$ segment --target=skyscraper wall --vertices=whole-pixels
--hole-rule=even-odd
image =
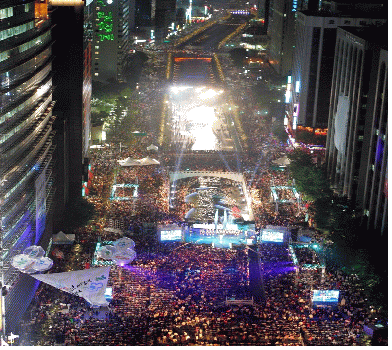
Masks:
[[[134,16],[134,0],[117,0],[95,0],[93,3],[93,43],[92,47],[93,59],[92,58],[93,73],[92,77],[93,81],[107,82],[108,81],[123,81],[122,71],[124,66],[126,57],[129,52],[130,21]]]
[[[333,186],[338,193],[353,199],[361,210],[368,227],[384,231],[387,224],[387,151],[388,142],[387,131],[387,58],[385,35],[386,28],[357,28],[347,27],[338,29],[335,53],[328,127],[327,150],[328,172]]]
[[[341,26],[355,26],[362,27],[372,25],[380,25],[386,21],[384,12],[371,12],[341,13],[337,14],[330,11],[321,10],[319,11],[301,11],[297,12],[296,29],[296,39],[292,70],[292,86],[290,104],[288,112],[290,128],[295,130],[296,125],[317,128],[326,128],[328,124],[329,98],[330,94],[334,54],[337,28]]]
[[[157,43],[162,43],[164,39],[167,35],[169,31],[169,25],[175,22],[176,16],[176,0],[160,0],[156,1],[155,12],[155,39]]]
[[[289,74],[292,68],[292,61],[293,49],[295,41],[294,31],[295,23],[295,12],[297,9],[297,1],[291,0],[271,0],[270,7],[270,12],[268,26],[268,34],[270,37],[269,56],[270,54],[270,63],[277,73],[284,77]]]
[[[36,4],[32,1],[13,0],[0,2],[0,79],[1,83],[0,104],[0,231],[2,247],[2,283],[13,286],[5,298],[5,310],[6,332],[15,331],[17,324],[30,302],[38,285],[28,276],[20,273],[11,266],[11,259],[30,245],[37,244],[47,248],[51,232],[51,213],[54,193],[53,172],[53,140],[54,134],[52,126],[55,119],[52,113],[54,102],[52,98],[52,45],[51,24],[45,2]]]
[[[57,118],[55,125],[56,131],[56,178],[58,186],[56,200],[64,206],[80,197],[82,192],[82,172],[84,156],[84,148],[89,146],[85,136],[89,131],[89,108],[88,99],[89,91],[88,77],[84,78],[85,66],[86,58],[84,48],[84,6],[59,6],[52,9],[52,18],[55,25],[53,31],[55,56],[53,63],[53,79],[55,84],[54,97],[56,101],[55,111]],[[65,229],[57,226],[57,221],[62,219],[64,207],[60,206],[56,216],[56,227],[63,230]]]

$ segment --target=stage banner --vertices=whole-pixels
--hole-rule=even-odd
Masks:
[[[31,276],[54,287],[64,291],[81,297],[94,306],[106,306],[110,303],[105,298],[104,294],[106,289],[109,276],[110,266],[105,266],[107,267],[93,268],[68,272],[49,274],[35,274]]]

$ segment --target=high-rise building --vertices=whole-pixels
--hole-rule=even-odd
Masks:
[[[92,77],[93,81],[106,82],[111,81],[124,82],[123,71],[130,48],[130,29],[134,27],[135,12],[135,0],[94,0],[92,5],[93,7],[93,37],[92,58],[93,73]]]
[[[5,308],[0,311],[6,317],[1,322],[1,328],[9,332],[15,331],[18,323],[33,297],[39,282],[25,274],[21,274],[11,266],[11,259],[30,245],[39,245],[46,249],[52,233],[52,202],[54,193],[53,174],[53,144],[54,132],[52,126],[55,119],[52,113],[54,102],[52,98],[52,43],[51,25],[46,1],[22,0],[8,0],[0,2],[0,79],[1,83],[0,104],[0,194],[1,284],[10,285],[11,289],[5,297]]]
[[[328,171],[333,187],[339,194],[344,195],[354,200],[362,212],[368,228],[385,231],[387,226],[387,173],[388,163],[387,156],[388,152],[387,111],[387,82],[388,62],[386,26],[379,28],[358,28],[350,27],[338,28],[332,78],[331,98],[329,112],[327,147],[327,157]]]
[[[293,54],[295,46],[295,23],[298,10],[311,10],[315,11],[322,7],[325,1],[321,0],[263,0],[264,24],[270,38],[270,45],[269,49],[270,63],[278,74],[282,76],[288,76],[291,74],[293,58]]]
[[[329,103],[336,36],[337,28],[341,26],[353,26],[362,27],[372,25],[380,25],[386,22],[386,12],[382,5],[368,9],[359,6],[346,8],[339,5],[343,3],[332,1],[330,10],[323,9],[316,11],[311,10],[299,11],[297,15],[295,32],[296,36],[295,50],[293,61],[291,90],[287,115],[290,129],[295,130],[297,125],[315,128],[327,128],[328,120]]]
[[[152,23],[152,0],[135,0],[135,28],[147,27],[151,27]]]
[[[292,62],[293,50],[295,43],[294,26],[295,28],[295,14],[297,10],[297,0],[271,0],[270,7],[267,22],[268,20],[268,34],[270,38],[270,42],[268,51],[269,53],[270,63],[277,73],[282,76],[288,76],[292,68]]]
[[[54,126],[56,131],[56,149],[55,153],[56,163],[56,197],[55,218],[54,222],[56,230],[65,230],[61,225],[65,207],[82,196],[83,182],[83,173],[88,162],[87,156],[91,126],[90,125],[91,88],[92,82],[91,74],[92,38],[92,4],[87,2],[85,6],[52,6],[53,35],[55,42],[53,46],[55,54],[53,62],[53,80],[56,87],[53,94],[56,101],[55,112],[57,118]]]
[[[158,44],[162,43],[169,32],[169,27],[175,29],[176,11],[176,0],[160,0],[156,1],[155,8],[155,40]]]

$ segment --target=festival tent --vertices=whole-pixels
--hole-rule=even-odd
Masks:
[[[129,157],[123,160],[119,160],[118,163],[122,166],[131,166],[140,165],[140,160],[136,159],[134,159]]]
[[[53,235],[52,240],[53,238],[53,244],[72,244],[75,240],[75,234],[66,234],[62,231],[57,232],[59,233]]]
[[[156,165],[161,163],[157,160],[153,158],[147,157],[140,159],[140,164],[138,165]]]
[[[121,166],[136,166],[155,165],[159,164],[161,163],[157,160],[153,158],[148,157],[144,157],[146,158],[136,159],[129,158],[122,160],[120,160],[118,161]]]
[[[152,144],[146,148],[148,149],[146,150],[152,150],[157,151],[158,150],[158,146],[156,146],[153,144]]]
[[[290,161],[288,157],[286,156],[279,158],[271,162],[275,164],[276,164],[280,166],[286,166],[290,164]]]

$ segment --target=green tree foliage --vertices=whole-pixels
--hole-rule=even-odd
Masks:
[[[64,227],[66,227],[67,231],[71,232],[79,228],[86,226],[90,220],[94,217],[95,213],[95,208],[93,204],[88,202],[85,198],[81,197],[75,200],[68,204],[65,210],[64,218]]]
[[[325,170],[324,168],[318,167],[314,164],[310,154],[300,149],[296,149],[287,156],[291,162],[288,168],[295,180],[296,186],[300,193],[302,193],[306,200],[314,201],[319,198],[331,195],[331,192]]]
[[[368,302],[373,305],[387,310],[388,273],[387,269],[388,263],[387,238],[383,244],[379,231],[367,230],[362,223],[354,202],[347,197],[335,195],[330,189],[325,169],[318,167],[313,163],[311,155],[300,149],[296,149],[288,156],[291,161],[289,169],[295,180],[297,189],[308,199],[312,201],[308,209],[314,218],[318,228],[328,232],[328,237],[333,243],[326,248],[326,259],[328,268],[337,268],[348,274],[356,274],[362,287],[367,295]]]
[[[242,68],[245,59],[247,55],[246,49],[242,48],[236,48],[231,50],[230,49],[229,53],[232,59],[235,66],[240,67]]]
[[[97,112],[96,111],[92,111],[91,114],[91,121],[92,125],[99,125],[105,121],[108,117],[109,113],[102,110]]]
[[[348,274],[356,274],[363,289],[368,299],[368,305],[370,305],[387,310],[388,288],[388,245],[386,240],[380,239],[379,233],[372,230],[366,230],[358,218],[351,218],[351,223],[344,228],[331,232],[330,237],[333,243],[326,251],[327,266],[339,269]]]
[[[284,124],[280,122],[278,123],[274,123],[272,130],[273,133],[280,141],[285,142],[287,141],[288,136],[285,129],[283,125]]]
[[[128,83],[135,84],[138,80],[141,72],[144,65],[148,60],[148,56],[143,52],[139,51],[134,52],[136,53],[129,54],[126,56],[124,64],[123,72],[123,76]]]

